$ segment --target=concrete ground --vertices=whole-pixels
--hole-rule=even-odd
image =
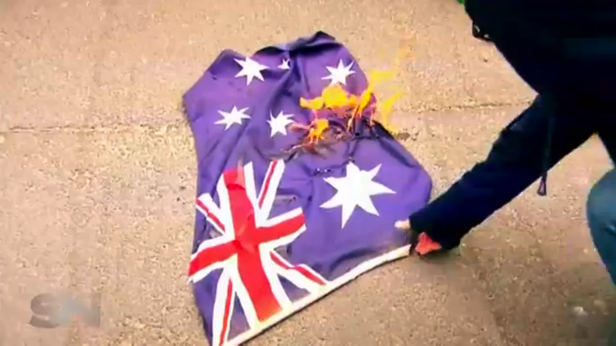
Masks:
[[[469,21],[456,0],[325,1],[265,0],[203,1],[151,0],[0,0],[0,345],[206,345],[185,276],[193,232],[195,165],[192,139],[178,108],[179,99],[224,47],[249,53],[265,45],[286,42],[322,29],[346,44],[365,70],[382,65],[401,41],[409,39],[414,51],[401,75],[405,88],[394,119],[413,134],[405,143],[434,177],[437,195],[469,166],[484,157],[499,129],[519,113],[534,96],[490,45],[471,38]],[[252,345],[600,345],[607,332],[608,313],[616,307],[616,295],[592,245],[584,219],[584,203],[588,189],[610,165],[598,141],[592,140],[556,167],[549,179],[549,197],[535,196],[536,185],[468,236],[463,247],[448,259],[424,264],[413,257],[378,268],[251,341]],[[77,323],[54,329],[36,329],[28,325],[31,299],[37,294],[62,288],[86,302],[94,292],[101,295],[101,325],[99,329]]]

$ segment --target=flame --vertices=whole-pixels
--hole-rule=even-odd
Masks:
[[[376,107],[377,111],[376,112],[379,116],[379,121],[388,131],[393,132],[398,132],[398,130],[395,130],[393,125],[389,121],[389,116],[392,112],[395,103],[402,95],[399,91],[392,96],[384,100],[379,102]]]
[[[314,126],[310,128],[308,135],[308,139],[311,144],[323,139],[323,135],[325,131],[329,128],[329,124],[328,120],[324,119],[315,119],[314,124]]]
[[[329,85],[323,89],[321,96],[311,99],[300,98],[300,106],[311,110],[316,114],[320,111],[328,109],[333,111],[339,117],[347,118],[347,130],[350,131],[355,120],[361,117],[367,109],[375,93],[375,86],[393,77],[393,71],[371,71],[368,76],[368,85],[364,91],[358,96],[346,92],[340,84]],[[375,110],[369,115],[371,123],[378,114],[384,127],[388,127],[387,120],[393,109],[394,103],[403,95],[397,92],[395,95],[376,103]],[[309,126],[310,129],[316,131],[320,134],[329,127],[319,118],[318,128],[316,123]],[[350,117],[347,110],[352,110]],[[317,121],[315,114],[315,121]]]
[[[375,87],[393,78],[399,70],[403,60],[408,57],[410,49],[399,49],[394,60],[394,67],[390,70],[374,70],[369,73],[367,87],[359,96],[349,93],[339,84],[330,85],[324,88],[320,96],[310,99],[300,98],[299,102],[301,107],[311,110],[313,114],[313,119],[309,125],[294,124],[293,127],[307,131],[307,142],[298,146],[312,146],[324,139],[324,134],[330,127],[329,120],[319,117],[320,112],[326,110],[332,112],[335,117],[346,119],[346,130],[351,133],[354,122],[367,114],[371,125],[376,120],[390,132],[397,132],[392,126],[389,119],[396,101],[400,100],[402,93],[396,92],[390,97],[377,101],[371,107],[371,101],[375,95]]]
[[[323,106],[323,98],[321,97],[316,98],[312,100],[307,100],[302,97],[300,97],[300,107],[310,109],[314,111],[321,109]]]
[[[333,85],[330,85],[324,88],[321,95],[313,99],[308,100],[304,98],[300,98],[300,106],[315,111],[330,109],[334,110],[337,108],[343,108],[357,104],[357,97],[354,95],[349,95],[338,83]]]

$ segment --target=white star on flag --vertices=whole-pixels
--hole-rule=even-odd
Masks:
[[[268,122],[271,128],[271,138],[277,133],[284,135],[288,134],[287,133],[286,127],[294,121],[288,119],[294,115],[291,114],[285,115],[281,110],[275,118],[270,111],[270,119]]]
[[[283,59],[281,64],[277,67],[284,70],[288,70],[290,69],[289,62],[290,64],[290,60],[288,59]]]
[[[233,124],[237,124],[242,125],[242,119],[250,119],[249,115],[245,114],[245,112],[249,108],[245,108],[238,110],[235,105],[231,111],[232,112],[217,111],[222,115],[222,119],[215,122],[215,124],[219,124],[225,125],[225,131],[230,128]]]
[[[346,176],[337,178],[333,177],[324,178],[324,180],[337,190],[336,194],[329,200],[321,205],[322,208],[330,209],[342,206],[342,227],[343,229],[356,207],[359,207],[370,214],[379,216],[379,214],[372,201],[371,196],[383,194],[395,194],[395,192],[380,183],[373,181],[381,166],[379,165],[369,171],[360,170],[353,162],[346,165]]]
[[[261,71],[267,69],[267,66],[261,64],[247,56],[246,59],[242,61],[241,59],[234,59],[236,63],[237,63],[242,67],[241,71],[237,73],[235,77],[238,78],[243,76],[247,76],[246,83],[248,86],[254,78],[264,81]]]
[[[329,79],[331,80],[330,85],[334,84],[339,83],[346,85],[346,78],[350,75],[354,74],[356,72],[351,70],[352,65],[353,67],[353,62],[351,62],[345,67],[341,58],[337,67],[325,66],[330,73],[331,74],[321,79],[325,80]]]

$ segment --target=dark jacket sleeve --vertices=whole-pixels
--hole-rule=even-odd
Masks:
[[[588,139],[594,131],[595,125],[592,115],[581,116],[576,110],[566,106],[557,106],[539,97],[533,104],[503,130],[491,150],[487,158],[465,173],[454,185],[424,208],[410,216],[412,229],[425,232],[433,239],[448,249],[458,246],[463,236],[526,189],[542,174],[544,159],[542,147],[547,139],[548,128],[550,124],[549,117],[553,114],[557,114],[553,127],[552,149],[548,158],[548,168],[554,165]]]

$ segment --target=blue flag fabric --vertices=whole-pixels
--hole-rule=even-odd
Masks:
[[[307,152],[286,156],[286,151],[300,141],[303,134],[289,129],[292,123],[309,124],[312,120],[311,111],[300,107],[299,99],[318,97],[326,86],[337,82],[350,93],[358,95],[368,87],[366,77],[349,51],[332,37],[321,31],[312,36],[282,45],[263,48],[250,57],[229,50],[223,51],[197,82],[184,96],[184,106],[193,134],[198,163],[198,173],[195,229],[189,276],[207,337],[211,345],[238,345],[360,275],[383,263],[408,255],[408,239],[406,234],[394,228],[395,221],[404,219],[429,201],[432,184],[430,177],[413,156],[381,127],[357,127],[353,140],[336,142],[323,156]]]

